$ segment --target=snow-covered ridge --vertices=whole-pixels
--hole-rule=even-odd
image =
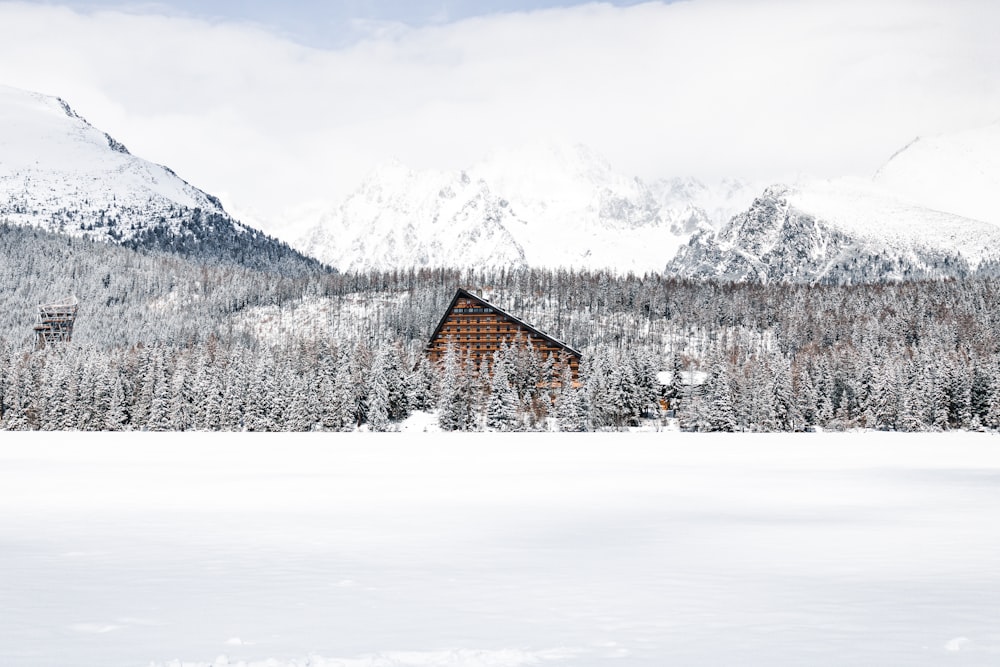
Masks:
[[[174,208],[199,208],[207,212],[224,213],[218,200],[185,182],[167,168],[131,155],[122,143],[92,126],[60,98],[0,86],[0,217],[14,224],[28,224],[71,233],[91,232],[95,237],[114,229],[125,238],[129,235],[141,211],[144,219]]]
[[[978,130],[928,141],[916,140],[893,155],[872,180],[844,178],[768,188],[747,210],[734,217],[717,232],[698,233],[667,265],[667,272],[683,277],[733,280],[849,283],[920,278],[962,277],[978,271],[995,273],[1000,265],[1000,225],[1000,174],[1000,124]]]
[[[597,268],[641,272],[662,270],[664,254],[671,254],[695,232],[721,222],[715,216],[736,211],[750,202],[749,191],[735,180],[719,186],[724,196],[692,179],[647,183],[615,173],[608,162],[585,146],[553,144],[498,151],[464,171],[413,170],[395,162],[376,168],[340,206],[329,212],[296,244],[301,250],[342,269],[488,265]],[[703,207],[714,200],[711,216]]]
[[[1000,228],[958,215],[920,206],[900,198],[873,183],[854,179],[815,182],[788,192],[789,201],[797,210],[807,211],[819,218],[856,237],[898,248],[911,247],[925,247],[963,256],[974,267],[995,254],[992,243],[1000,239]]]
[[[990,125],[951,134],[916,139],[892,156],[875,174],[873,181],[900,197],[920,206],[1000,225],[1000,120]]]
[[[35,227],[49,231],[172,253],[213,263],[240,264],[262,270],[294,273],[319,269],[319,265],[279,242],[233,219],[223,208],[219,200],[179,178],[171,169],[132,155],[122,142],[89,124],[61,98],[0,86],[0,223]]]

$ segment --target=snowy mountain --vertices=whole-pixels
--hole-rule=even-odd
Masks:
[[[655,197],[652,189],[639,179],[615,173],[607,161],[586,146],[550,144],[497,151],[470,170],[492,184],[511,204],[524,224],[510,229],[525,251],[528,263],[533,266],[557,267],[610,268],[639,272],[660,270],[655,257],[676,250],[694,231],[710,225],[706,214],[686,201],[674,201],[672,206],[666,206]]]
[[[902,198],[931,209],[950,212],[970,218],[1000,224],[1000,121],[988,126],[956,133],[926,138],[918,138],[896,153],[875,174],[874,181]]]
[[[122,244],[130,247],[157,249],[206,260],[245,264],[257,268],[279,268],[283,271],[311,270],[319,265],[258,231],[237,222],[224,211],[219,200],[184,181],[170,169],[133,156],[122,143],[87,123],[62,99],[0,85],[0,221]]]
[[[650,186],[653,196],[662,209],[679,210],[686,206],[698,210],[713,228],[719,229],[734,216],[747,209],[763,188],[763,184],[752,184],[737,178],[726,178],[714,183],[707,183],[691,177],[675,177],[653,181]]]
[[[871,181],[848,178],[813,182],[795,186],[771,186],[745,211],[734,217],[717,232],[701,231],[667,263],[667,273],[680,277],[769,282],[845,283],[924,278],[961,277],[978,271],[995,273],[1000,263],[1000,226],[1000,197],[997,188],[1000,183],[1000,124],[981,130],[928,141],[916,141],[894,155]]]
[[[304,252],[342,269],[438,266],[523,265],[541,267],[610,268],[622,271],[661,271],[663,257],[676,251],[696,230],[711,228],[713,220],[700,203],[711,199],[710,189],[692,180],[687,189],[661,184],[649,186],[638,179],[618,175],[605,160],[584,146],[547,145],[499,151],[466,170],[457,172],[415,171],[395,163],[377,169],[336,209],[325,215],[296,245]]]
[[[372,268],[381,269],[416,266],[493,265],[524,265],[524,251],[507,229],[521,224],[507,202],[493,192],[485,182],[462,172],[414,171],[395,162],[374,170],[339,208],[323,217],[298,245],[304,252],[343,270]]]

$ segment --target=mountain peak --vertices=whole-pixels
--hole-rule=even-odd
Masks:
[[[318,266],[281,244],[233,220],[223,209],[219,200],[182,180],[172,170],[132,155],[121,142],[87,122],[64,99],[0,85],[0,218],[9,223],[42,228],[51,231],[118,243],[132,247],[153,248],[212,261],[246,264],[264,269],[269,257],[293,271]],[[250,256],[259,251],[264,257]]]
[[[710,226],[706,212],[684,197],[662,203],[641,179],[613,172],[609,162],[587,146],[550,142],[494,151],[488,158],[463,171],[412,170],[397,164],[376,169],[337,209],[329,213],[298,242],[304,251],[340,268],[517,264],[643,272],[661,270],[666,258],[695,231]]]

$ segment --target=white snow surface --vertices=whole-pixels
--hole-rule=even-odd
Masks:
[[[898,435],[878,433],[777,435],[641,434],[406,434],[63,434],[57,442],[33,433],[6,433],[0,448],[0,665],[34,666],[173,667],[569,666],[756,665],[983,665],[1000,663],[997,601],[1000,597],[1000,435],[960,433]]]
[[[118,229],[124,238],[130,235],[133,216],[145,222],[172,206],[202,209],[211,212],[223,212],[218,201],[179,178],[170,170],[132,155],[122,145],[81,118],[62,99],[0,85],[0,219],[80,235],[79,223],[94,223],[103,213],[106,218],[122,218]]]
[[[915,139],[889,159],[874,176],[874,181],[881,186],[914,203],[932,209],[1000,225],[1000,120],[991,125],[943,135]]]

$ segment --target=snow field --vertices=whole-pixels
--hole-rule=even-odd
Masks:
[[[1000,530],[1000,436],[965,433],[895,435],[872,433],[781,435],[634,434],[413,434],[63,434],[58,445],[31,433],[5,433],[0,448],[0,665],[209,666],[554,665],[979,665],[1000,662]]]

